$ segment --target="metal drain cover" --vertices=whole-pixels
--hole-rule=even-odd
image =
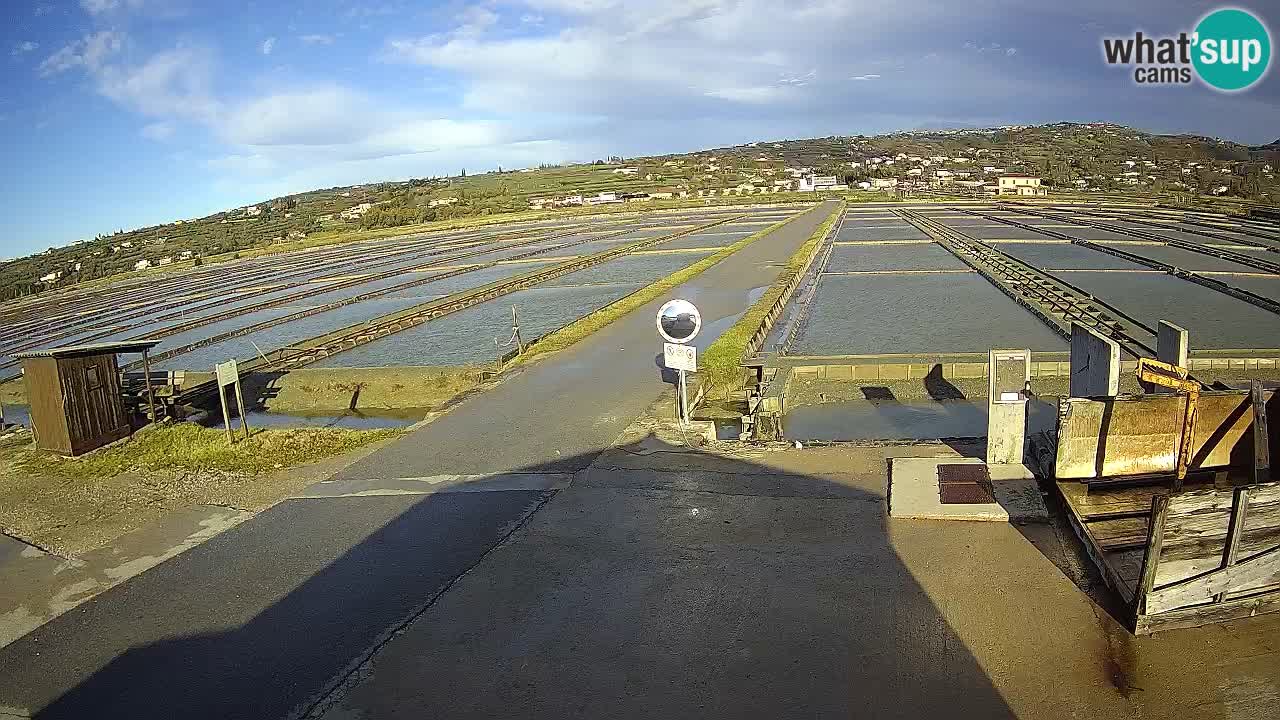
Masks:
[[[995,502],[991,487],[974,483],[952,483],[940,485],[939,490],[940,501],[942,505],[955,504],[989,504]]]
[[[941,504],[986,504],[995,502],[988,469],[985,465],[975,464],[940,464],[938,468],[938,485]]]
[[[991,483],[987,466],[983,464],[939,464],[937,468],[939,484],[966,483]]]

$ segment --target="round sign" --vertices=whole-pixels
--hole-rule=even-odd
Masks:
[[[674,343],[686,343],[693,339],[699,332],[701,325],[701,318],[698,309],[689,301],[681,299],[676,299],[667,302],[659,310],[657,316],[657,328],[659,333],[666,341]]]

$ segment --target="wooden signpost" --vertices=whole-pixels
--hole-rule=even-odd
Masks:
[[[250,437],[250,429],[248,425],[242,395],[237,364],[234,359],[226,362],[217,364],[215,368],[225,429],[229,445],[235,443],[226,396],[226,390],[227,386],[233,386],[238,410],[245,438]]]

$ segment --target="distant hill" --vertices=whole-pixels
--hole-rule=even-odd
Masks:
[[[1053,189],[1229,195],[1273,204],[1280,193],[1275,174],[1263,172],[1266,164],[1280,164],[1280,140],[1259,148],[1216,138],[1191,135],[1160,135],[1109,123],[1056,123],[1037,126],[923,128],[899,133],[767,141],[690,153],[626,159],[615,157],[586,164],[525,169],[330,188],[281,197],[199,218],[132,230],[108,232],[86,241],[0,264],[0,301],[134,270],[140,264],[182,266],[210,256],[305,242],[308,236],[528,210],[532,199],[611,191],[625,193],[720,191],[740,186],[775,187],[793,177],[786,169],[806,168],[853,183],[875,177],[924,178],[944,168],[955,177],[985,181],[1005,171],[1037,174]]]

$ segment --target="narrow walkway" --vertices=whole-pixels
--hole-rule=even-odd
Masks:
[[[0,716],[55,718],[278,718],[304,711],[317,696],[475,565],[564,485],[564,472],[584,468],[665,389],[659,379],[660,348],[654,327],[655,301],[556,357],[532,366],[303,496],[284,502],[237,527],[110,590],[0,650]],[[777,275],[789,257],[836,207],[828,203],[732,256],[674,292],[697,303],[704,313],[703,347],[733,322]],[[477,488],[458,476],[500,473],[525,470]]]

